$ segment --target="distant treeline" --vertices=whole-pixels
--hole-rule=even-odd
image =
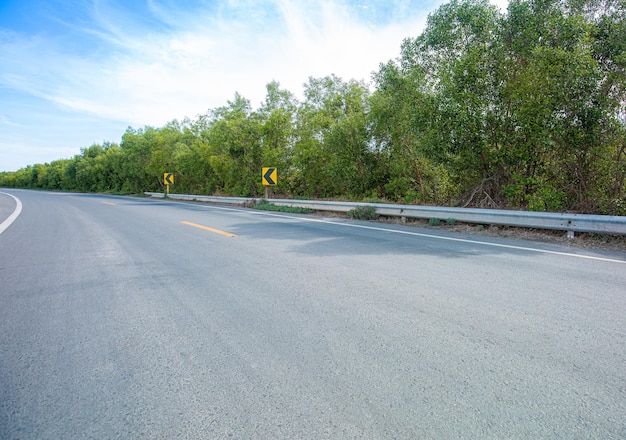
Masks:
[[[512,0],[505,15],[485,0],[453,0],[431,14],[422,35],[404,40],[399,57],[382,65],[374,75],[371,89],[364,83],[332,76],[308,79],[301,102],[275,82],[268,84],[265,102],[254,110],[248,100],[237,94],[225,105],[192,119],[171,122],[162,127],[127,128],[119,145],[110,143],[83,148],[78,156],[0,174],[0,186],[63,190],[138,193],[163,190],[163,172],[175,173],[175,183],[171,191],[180,193],[261,196],[261,167],[277,167],[279,183],[273,194],[285,197],[338,198],[358,200],[376,199],[423,204],[519,208],[533,210],[570,211],[626,215],[626,3],[622,0]]]

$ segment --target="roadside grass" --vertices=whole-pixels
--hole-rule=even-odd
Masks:
[[[261,201],[251,206],[251,208],[259,210],[270,211],[283,212],[287,213],[308,214],[312,213],[313,211],[312,209],[299,207],[279,206],[273,204],[265,200],[261,200]]]
[[[379,216],[374,206],[361,206],[352,209],[347,212],[347,216],[352,219],[363,220],[377,220]]]

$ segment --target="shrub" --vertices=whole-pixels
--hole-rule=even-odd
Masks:
[[[347,213],[348,217],[353,219],[362,220],[374,220],[378,219],[378,215],[374,207],[370,206],[361,206],[352,209]]]
[[[429,221],[429,225],[432,226],[439,226],[439,225],[441,221],[439,218],[430,218]]]

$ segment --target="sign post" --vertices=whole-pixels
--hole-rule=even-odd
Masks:
[[[169,194],[169,185],[174,183],[174,174],[172,173],[166,173],[168,172],[164,173],[164,181],[163,179],[164,184],[166,187],[166,198]]]
[[[262,184],[264,185],[264,189],[265,199],[269,199],[269,187],[277,185],[277,168],[273,167],[262,167]]]

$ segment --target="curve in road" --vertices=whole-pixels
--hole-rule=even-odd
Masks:
[[[16,197],[8,193],[0,192],[2,194],[13,198],[16,204],[14,211],[10,214],[8,218],[3,221],[0,225],[0,234],[4,232],[19,216],[22,210],[22,204],[20,200]]]

